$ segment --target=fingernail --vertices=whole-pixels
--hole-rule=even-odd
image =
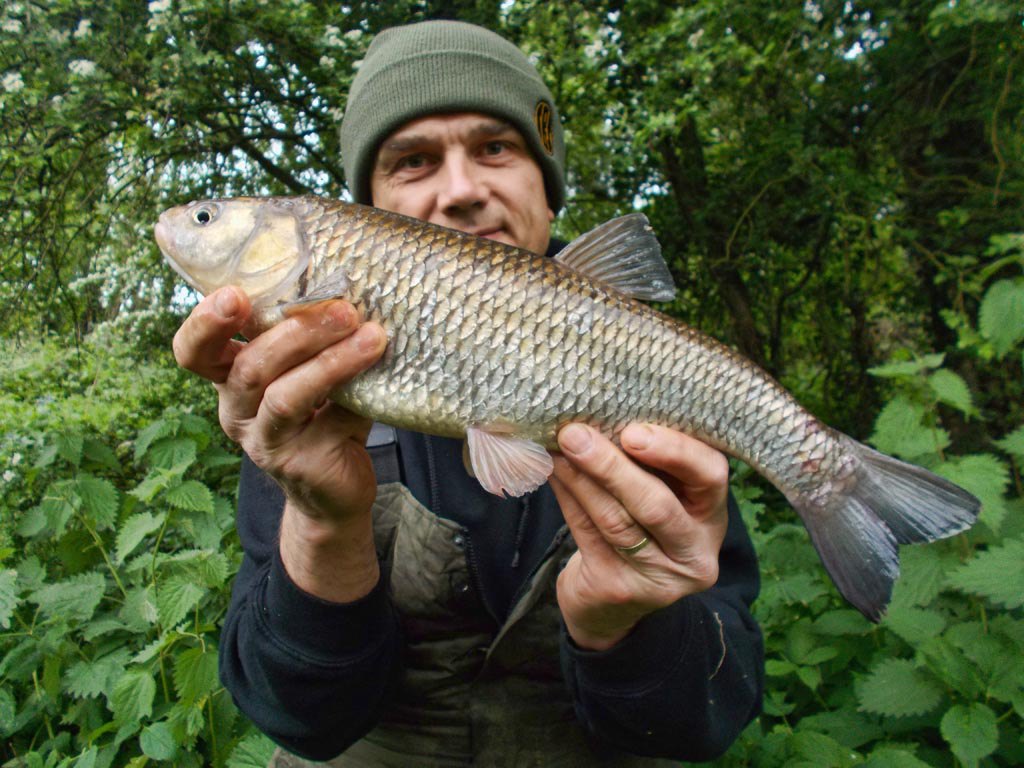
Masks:
[[[229,319],[237,313],[239,308],[239,300],[234,290],[225,290],[218,293],[215,304],[218,313],[225,319]]]
[[[325,313],[327,321],[331,323],[336,327],[340,329],[345,329],[352,324],[353,314],[349,305],[340,302],[336,302],[328,305]]]
[[[592,443],[592,437],[589,429],[583,425],[575,424],[570,424],[561,430],[558,435],[559,443],[563,449],[572,454],[581,454],[588,450]]]
[[[376,325],[364,325],[357,331],[356,338],[356,344],[360,352],[367,353],[375,352],[380,348],[382,340],[382,334]]]
[[[652,429],[648,425],[630,424],[621,434],[621,440],[624,446],[630,448],[637,450],[642,450],[648,448],[653,440],[654,434]]]

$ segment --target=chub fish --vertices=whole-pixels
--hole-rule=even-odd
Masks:
[[[640,213],[612,220],[572,242],[554,259],[378,209],[314,197],[202,200],[163,212],[156,227],[157,243],[174,268],[202,294],[231,283],[248,292],[258,327],[270,327],[298,305],[333,298],[347,299],[384,326],[390,340],[378,364],[332,393],[332,399],[356,413],[387,424],[436,435],[467,438],[468,467],[488,491],[519,496],[542,485],[551,472],[557,431],[568,422],[586,422],[615,439],[628,422],[649,422],[677,428],[751,465],[783,492],[802,519],[825,566],[845,598],[873,621],[883,614],[899,571],[898,544],[928,541],[962,532],[976,520],[981,505],[970,493],[924,469],[881,454],[818,421],[764,371],[728,347],[639,301],[671,299],[675,289],[655,236]]]

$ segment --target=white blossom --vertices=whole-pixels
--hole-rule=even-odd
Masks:
[[[8,470],[3,473],[2,478],[5,483],[9,483],[17,477],[16,473],[10,470]]]
[[[20,20],[14,19],[5,19],[2,24],[2,30],[9,33],[18,34],[22,31],[22,24]]]
[[[81,19],[73,35],[74,39],[81,39],[87,37],[91,32],[91,20],[87,19]]]
[[[22,90],[24,87],[24,83],[21,74],[18,72],[9,72],[4,75],[2,81],[3,90],[10,92],[14,92]]]
[[[77,59],[70,62],[68,66],[69,70],[74,74],[83,77],[87,77],[91,75],[95,72],[96,66],[94,62],[86,59]]]
[[[326,45],[330,47],[339,47],[343,45],[343,42],[340,36],[340,30],[337,26],[329,25],[325,27],[324,40]]]
[[[11,466],[18,466],[21,462],[23,457],[20,452],[15,452],[11,457]]]
[[[351,42],[356,42],[363,36],[363,32],[359,29],[352,29],[345,33],[344,37]]]
[[[326,68],[333,68],[335,63],[333,58],[329,56],[325,55],[320,57],[319,62],[319,66]]]
[[[151,0],[148,5],[148,10],[151,15],[157,15],[162,14],[171,9],[171,0]]]
[[[688,36],[687,43],[692,48],[697,47],[701,40],[704,34],[704,29],[702,28]]]

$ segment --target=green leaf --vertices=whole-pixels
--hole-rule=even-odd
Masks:
[[[925,410],[923,406],[912,401],[904,395],[897,395],[879,412],[871,439],[872,444],[882,452],[909,459],[935,453],[947,447],[950,442],[948,434],[942,429],[924,426]]]
[[[138,668],[125,671],[115,684],[110,700],[110,705],[117,723],[122,724],[128,724],[139,722],[142,718],[151,716],[153,703],[156,691],[156,682],[150,673]]]
[[[894,601],[882,622],[887,628],[912,645],[916,645],[926,640],[940,635],[946,624],[944,617],[938,612],[899,604]]]
[[[91,661],[80,661],[71,665],[66,674],[64,682],[65,690],[76,698],[92,698],[101,695],[110,696],[113,686],[123,673],[129,659],[129,651],[124,648],[120,648],[102,657]]]
[[[82,472],[76,479],[76,489],[82,501],[82,506],[89,516],[94,527],[100,530],[110,529],[114,526],[117,516],[119,497],[118,491],[109,481]]]
[[[874,376],[882,378],[909,378],[914,377],[923,371],[934,369],[941,365],[944,359],[943,353],[929,355],[909,361],[898,361],[888,363],[868,369],[868,373]]]
[[[978,595],[1011,609],[1024,605],[1024,540],[1011,539],[1006,541],[1004,545],[993,547],[987,551],[978,553],[974,558],[954,573],[950,579],[951,584],[968,593]]]
[[[150,446],[155,440],[173,433],[173,425],[165,420],[161,419],[150,424],[140,431],[136,438],[134,458],[137,463],[144,457]]]
[[[942,689],[932,677],[920,670],[909,660],[897,658],[887,658],[874,665],[868,675],[861,680],[857,693],[861,710],[886,716],[903,717],[927,713],[936,707],[942,696]]]
[[[276,748],[275,744],[267,737],[260,733],[250,733],[237,744],[226,762],[226,768],[266,768]]]
[[[852,709],[821,712],[801,718],[797,726],[797,730],[810,730],[824,733],[850,749],[854,749],[868,742],[873,741],[884,735],[884,730],[866,716]]]
[[[1008,353],[1019,340],[1024,339],[1024,282],[1017,280],[999,280],[991,285],[983,297],[978,316],[979,332],[992,343],[997,357],[1001,357]]]
[[[147,726],[142,730],[139,740],[143,753],[154,760],[172,760],[177,752],[177,745],[170,726],[165,722],[161,721]]]
[[[156,442],[150,447],[147,457],[147,461],[151,466],[166,469],[170,469],[182,465],[186,468],[190,466],[195,462],[197,455],[197,449],[196,442],[189,438],[166,438]]]
[[[121,527],[116,540],[116,551],[115,562],[121,565],[147,535],[156,531],[163,525],[166,515],[162,512],[156,515],[146,512],[141,512],[127,519]]]
[[[1019,461],[1024,461],[1024,424],[1000,440],[995,440],[994,443],[1003,450],[1012,455]]]
[[[845,635],[862,635],[872,631],[873,625],[857,611],[849,609],[839,609],[825,612],[814,621],[813,631],[818,634],[833,637]]]
[[[188,703],[193,703],[206,696],[218,687],[218,664],[216,651],[210,645],[205,648],[190,648],[177,655],[174,661],[174,682],[179,698]]]
[[[974,415],[978,412],[973,403],[971,392],[963,378],[949,369],[939,369],[930,375],[928,381],[939,401],[955,408],[967,415]]]
[[[72,465],[77,467],[80,464],[83,450],[83,436],[79,433],[72,433],[60,432],[55,434],[55,442],[58,454]]]
[[[20,602],[17,584],[17,572],[13,569],[0,570],[0,629],[9,629],[14,610]]]
[[[214,510],[213,493],[202,483],[191,479],[169,490],[165,497],[168,503],[181,509],[204,512],[212,514]]]
[[[104,593],[106,584],[103,574],[96,572],[88,572],[44,586],[30,594],[29,600],[38,604],[42,613],[49,618],[57,618],[72,621],[86,621],[92,616]]]
[[[145,632],[158,620],[158,611],[149,586],[144,587],[137,587],[129,589],[127,597],[119,613],[120,617],[133,629],[137,632]]]
[[[993,753],[998,745],[999,733],[995,715],[989,707],[981,703],[975,703],[968,705],[956,705],[949,709],[942,718],[939,728],[943,737],[949,744],[952,750],[963,763],[970,766],[976,765],[977,761]]]
[[[1009,469],[1004,461],[993,455],[985,453],[965,456],[944,462],[935,469],[936,472],[974,494],[983,503],[979,519],[998,532],[1006,514],[1006,508],[1003,496],[1010,479]]]
[[[103,442],[94,438],[87,438],[84,443],[83,454],[83,458],[94,464],[116,472],[121,470],[120,462],[115,452]]]
[[[0,687],[0,737],[4,737],[12,735],[8,730],[8,725],[15,722],[17,710],[17,705],[13,694],[8,686]]]
[[[171,577],[159,586],[157,597],[157,609],[161,624],[166,628],[176,626],[195,607],[207,591],[184,577]]]
[[[873,749],[868,759],[863,764],[864,768],[931,768],[930,764],[923,761],[916,757],[912,752],[886,745]]]
[[[959,564],[959,558],[954,555],[944,552],[938,546],[907,546],[900,549],[900,565],[901,575],[895,586],[892,603],[896,605],[910,605],[925,606],[934,601],[946,584],[949,572]]]

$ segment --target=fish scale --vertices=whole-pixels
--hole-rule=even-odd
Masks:
[[[156,231],[158,243],[175,268],[203,293],[233,280],[252,296],[259,326],[281,321],[289,307],[329,298],[346,298],[387,329],[389,343],[379,363],[332,393],[332,398],[358,414],[397,426],[442,436],[468,437],[470,460],[488,491],[525,493],[546,479],[558,429],[571,421],[591,424],[616,440],[627,424],[639,420],[677,428],[747,462],[784,492],[802,518],[823,561],[843,595],[873,621],[882,614],[898,572],[898,544],[931,540],[963,531],[976,519],[980,505],[972,495],[928,471],[880,454],[818,421],[772,378],[730,348],[635,300],[632,296],[664,297],[670,277],[644,218],[634,215],[611,221],[577,240],[552,259],[373,208],[308,197],[200,201],[164,212]]]

